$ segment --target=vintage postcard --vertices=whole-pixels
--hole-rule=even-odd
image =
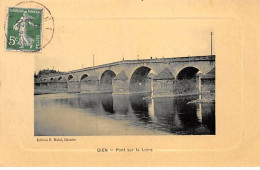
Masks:
[[[259,97],[259,26],[259,11],[260,3],[256,1],[212,1],[208,0],[194,1],[166,1],[130,0],[124,1],[110,0],[94,1],[90,0],[14,1],[1,0],[0,25],[1,63],[0,78],[0,99],[1,103],[0,118],[0,148],[5,154],[0,157],[0,166],[260,166],[260,119],[257,104]]]

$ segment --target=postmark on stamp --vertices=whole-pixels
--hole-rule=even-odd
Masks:
[[[42,26],[42,9],[26,8],[22,8],[12,7],[8,9],[8,15],[7,34],[6,49],[9,50],[18,50],[23,51],[36,52],[41,50],[41,46]]]

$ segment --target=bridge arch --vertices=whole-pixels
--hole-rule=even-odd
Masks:
[[[110,70],[105,70],[102,74],[100,78],[100,90],[104,91],[105,90],[110,90],[114,89],[112,87],[112,80],[116,75],[114,71]]]
[[[88,74],[85,73],[81,75],[79,80],[80,82],[84,79],[88,77]]]
[[[189,80],[195,78],[196,75],[199,71],[199,69],[195,67],[189,66],[187,67],[186,67],[182,69],[179,72],[176,77],[177,80],[182,80],[187,79]]]
[[[179,72],[176,77],[176,82],[174,83],[173,90],[174,93],[198,93],[199,91],[198,86],[198,82],[196,76],[196,75],[200,70],[197,68],[192,66],[188,66],[183,68],[179,71]]]
[[[141,66],[136,69],[135,70],[132,74],[130,79],[129,90],[131,92],[144,92],[151,91],[151,82],[148,76],[148,75],[151,70],[151,68],[145,66]]]
[[[67,79],[62,76],[58,76],[60,77],[57,77],[57,81],[60,82],[61,81],[65,81],[63,80]]]
[[[56,77],[57,82],[67,82],[67,76],[61,75],[58,77]]]
[[[74,77],[74,76],[70,74],[67,79],[69,81],[71,81]]]

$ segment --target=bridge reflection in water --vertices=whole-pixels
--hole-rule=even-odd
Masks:
[[[109,135],[160,135],[164,134],[175,135],[187,135],[191,134],[198,135],[215,135],[215,103],[195,104],[189,104],[187,103],[200,97],[198,96],[194,96],[174,98],[151,99],[149,94],[139,94],[131,95],[113,96],[110,94],[80,94],[77,95],[59,98],[58,96],[50,98],[49,95],[35,96],[35,136],[59,136],[66,135],[70,136]]]

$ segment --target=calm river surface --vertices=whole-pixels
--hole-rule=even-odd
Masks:
[[[35,123],[34,130],[35,136],[83,136],[114,135],[188,135],[192,134],[197,135],[215,135],[215,103],[199,104],[189,104],[187,103],[198,98],[198,96],[194,96],[174,98],[149,99],[150,94],[123,96],[113,96],[110,94],[51,94],[47,95],[43,95],[35,96]]]

